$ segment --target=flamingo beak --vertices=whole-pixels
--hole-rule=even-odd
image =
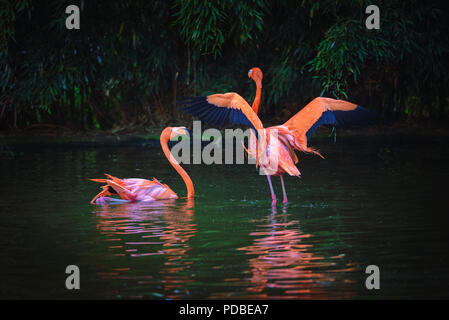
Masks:
[[[185,127],[179,127],[177,130],[177,134],[180,135],[184,135],[189,136],[190,134],[189,130]]]

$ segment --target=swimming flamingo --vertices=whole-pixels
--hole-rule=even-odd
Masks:
[[[178,198],[177,194],[174,192],[165,184],[160,183],[156,178],[150,180],[135,178],[122,179],[106,174],[109,179],[89,179],[95,182],[105,183],[106,185],[102,187],[103,191],[98,194],[91,200],[91,204],[118,203],[125,202],[148,201],[152,201]],[[187,198],[194,198],[194,189],[192,181],[189,176],[172,155],[167,144],[170,139],[182,135],[188,135],[188,130],[184,127],[167,127],[162,132],[160,138],[160,142],[164,153],[170,163],[182,178],[187,188]],[[120,199],[105,197],[109,195],[118,195]]]
[[[276,157],[278,164],[277,171],[267,174],[272,198],[272,205],[276,204],[276,196],[272,187],[270,175],[280,175],[283,186],[282,173],[299,176],[299,171],[294,164],[298,160],[292,149],[293,148],[306,153],[314,153],[324,158],[318,151],[307,146],[307,140],[322,124],[331,124],[337,126],[370,123],[375,117],[374,113],[358,105],[342,100],[320,97],[314,99],[286,122],[282,125],[265,128],[255,112],[241,96],[233,92],[221,94],[213,94],[208,96],[190,97],[177,102],[185,106],[180,109],[202,120],[216,125],[235,124],[246,125],[253,129],[258,142],[264,146],[260,155],[255,154],[257,160],[263,155],[269,159]],[[284,202],[288,202],[285,189],[283,185]],[[258,149],[250,147],[249,151]]]

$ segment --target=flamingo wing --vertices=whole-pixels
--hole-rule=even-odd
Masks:
[[[132,201],[136,200],[136,194],[130,190],[125,186],[115,181],[111,180],[107,180],[107,184],[119,195],[121,199]]]
[[[320,126],[326,124],[330,124],[338,127],[342,126],[361,125],[372,123],[377,119],[377,115],[367,109],[353,103],[342,100],[338,100],[330,98],[318,97],[313,100],[303,108],[296,114],[281,126],[288,130],[289,133],[285,135],[294,148],[304,152],[311,152],[323,157],[317,150],[307,147],[307,141]]]
[[[367,109],[353,103],[342,100],[338,100],[330,98],[319,97],[314,99],[284,124],[287,127],[291,130],[295,130],[299,136],[305,134],[309,139],[315,131],[322,125],[327,124],[338,126],[363,125],[372,123],[376,120],[377,115]]]
[[[108,195],[116,194],[122,199],[131,201],[135,201],[136,195],[132,191],[127,188],[126,183],[124,179],[117,178],[107,174],[105,174],[109,179],[89,179],[92,181],[101,183],[105,183],[106,185],[102,187],[103,191],[96,195],[91,201],[92,204],[97,198]]]
[[[139,179],[123,179],[127,182],[128,187],[136,196],[136,200],[141,201],[148,201],[168,199],[173,199],[178,197],[167,185],[160,182],[154,177],[153,180]]]
[[[263,129],[262,123],[256,114],[245,100],[239,95],[233,92],[221,94],[215,94],[207,96],[193,97],[189,97],[178,101],[178,104],[185,105],[179,109],[206,122],[217,125],[236,124],[245,125],[257,131],[259,129]]]

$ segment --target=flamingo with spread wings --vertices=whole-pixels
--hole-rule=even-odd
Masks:
[[[190,97],[177,102],[183,106],[181,110],[198,118],[203,121],[216,125],[235,124],[245,125],[253,129],[258,143],[264,146],[260,155],[256,154],[260,148],[255,148],[251,142],[248,152],[258,159],[262,156],[266,157],[269,161],[262,161],[262,169],[266,172],[272,198],[272,204],[276,204],[276,196],[273,189],[270,175],[280,175],[283,189],[284,202],[288,201],[282,177],[283,172],[293,176],[301,176],[295,165],[298,161],[293,149],[322,156],[318,151],[307,146],[307,140],[321,125],[328,124],[339,126],[370,123],[375,117],[374,113],[360,106],[346,101],[320,97],[314,99],[286,122],[281,125],[265,128],[256,113],[259,104],[261,91],[261,76],[260,81],[260,87],[256,93],[255,103],[253,103],[253,109],[239,94],[232,92],[221,94],[216,94],[200,97]],[[277,168],[268,172],[264,166],[268,163],[270,167],[272,158],[276,158]],[[253,74],[250,69],[249,75]]]
[[[292,176],[300,177],[300,172],[295,165],[299,161],[295,153],[287,140],[288,132],[284,132],[284,128],[270,127],[265,129],[269,138],[267,147],[270,152],[266,152],[266,161],[261,162],[261,167],[267,177],[268,182],[272,198],[272,205],[276,204],[277,200],[274,191],[271,180],[271,175],[278,175],[280,178],[283,195],[283,203],[288,203],[287,195],[284,183],[283,174],[287,173]],[[248,75],[256,84],[256,94],[252,105],[252,109],[257,115],[258,113],[261,96],[263,74],[260,68],[256,67],[249,70]],[[255,136],[251,130],[249,146],[249,150],[245,149],[249,155],[256,157],[257,146]],[[279,152],[274,152],[271,150],[276,150]],[[274,164],[274,171],[273,168],[273,162]]]
[[[102,188],[103,190],[91,200],[91,204],[117,203],[143,201],[153,201],[171,199],[177,199],[178,195],[169,188],[166,184],[163,184],[156,179],[150,180],[135,178],[122,179],[106,174],[109,179],[89,179],[95,182],[106,183]],[[184,127],[167,127],[162,132],[160,138],[160,142],[164,153],[170,163],[182,178],[187,188],[187,198],[194,198],[194,189],[192,181],[189,176],[172,155],[168,147],[168,141],[172,138],[182,135],[188,135],[188,130]],[[107,197],[107,196],[117,195],[120,199]]]

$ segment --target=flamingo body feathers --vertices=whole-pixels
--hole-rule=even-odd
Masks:
[[[94,203],[96,199],[103,196],[116,194],[122,199],[132,202],[137,201],[151,201],[171,199],[177,199],[178,197],[176,193],[172,191],[170,187],[160,182],[155,178],[151,180],[136,178],[131,178],[121,179],[106,174],[109,179],[89,179],[93,181],[107,184],[101,188],[104,190],[98,194],[90,203]]]

